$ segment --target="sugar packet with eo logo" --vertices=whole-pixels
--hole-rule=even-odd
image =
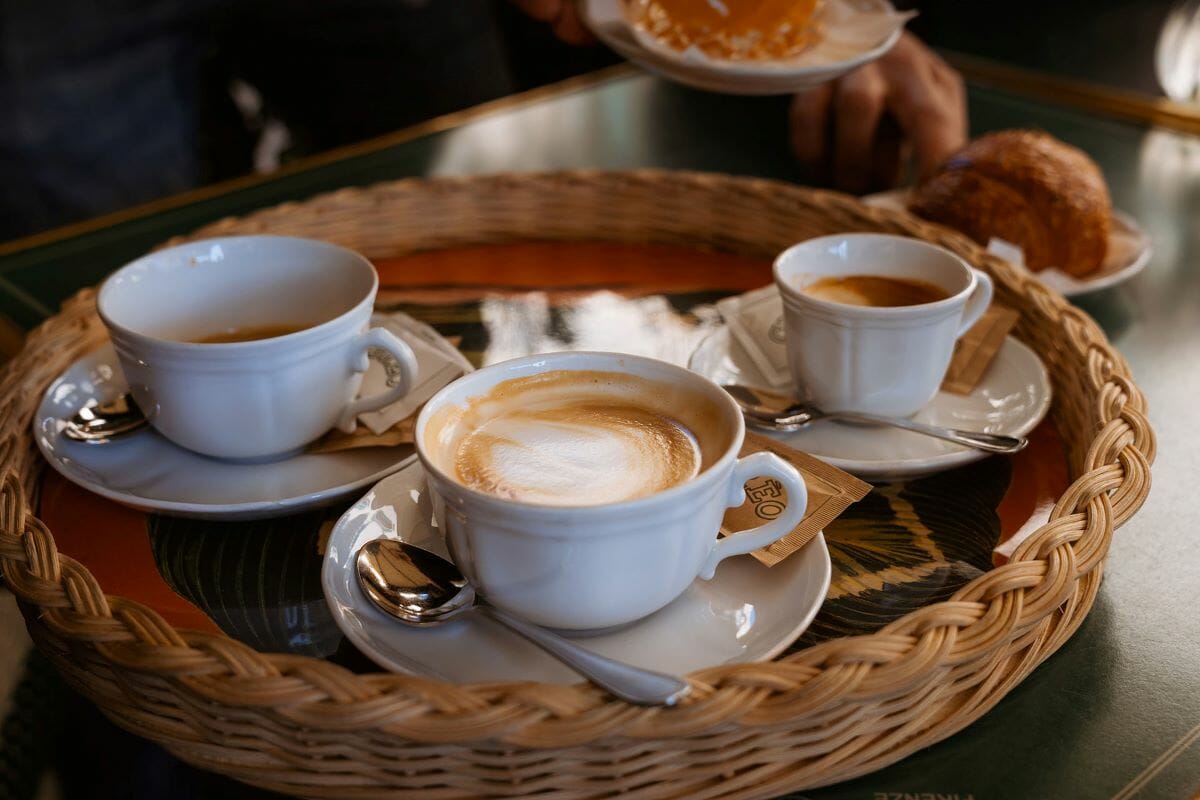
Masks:
[[[762,451],[773,453],[794,466],[804,478],[808,495],[805,516],[795,528],[781,539],[751,554],[756,559],[770,568],[802,548],[819,532],[840,515],[853,503],[863,498],[871,488],[869,484],[814,457],[784,445],[778,441],[748,430],[739,457]],[[722,520],[721,535],[731,535],[766,523],[779,516],[787,505],[786,492],[777,480],[766,477],[755,477],[745,484],[746,500],[741,506],[729,509]]]

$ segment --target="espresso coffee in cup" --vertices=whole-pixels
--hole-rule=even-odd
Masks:
[[[417,362],[409,346],[385,329],[368,327],[379,280],[371,263],[359,254],[325,242],[279,236],[240,236],[196,241],[152,253],[117,270],[100,288],[97,303],[131,393],[151,424],[166,438],[183,447],[210,456],[242,460],[267,460],[293,453],[334,427],[352,432],[358,414],[379,408],[401,398],[415,383]],[[390,390],[356,400],[370,350],[384,349],[399,365],[400,379]]]
[[[228,329],[197,337],[191,340],[193,343],[208,344],[229,343],[270,339],[288,335],[298,332],[309,326],[292,323],[245,326]]]
[[[776,260],[773,274],[783,302],[788,364],[800,398],[828,411],[842,411],[902,417],[916,413],[936,395],[951,360],[956,340],[980,318],[992,299],[992,283],[989,277],[944,248],[913,238],[881,234],[855,233],[827,236],[802,242],[784,251]]]
[[[802,519],[807,499],[804,481],[793,467],[769,452],[737,459],[745,431],[740,409],[718,385],[682,368],[650,359],[618,354],[568,352],[531,356],[483,368],[451,383],[428,401],[415,423],[415,446],[427,474],[435,517],[459,568],[488,601],[539,624],[566,630],[594,630],[629,623],[661,608],[680,595],[696,577],[710,578],[721,559],[762,548],[789,533]],[[717,536],[726,508],[743,503],[745,481],[763,476],[779,481],[789,498],[780,516],[762,526],[721,539]]]
[[[805,286],[802,292],[811,297],[830,302],[869,307],[888,307],[920,305],[946,299],[950,295],[938,285],[925,280],[865,274],[825,277]]]

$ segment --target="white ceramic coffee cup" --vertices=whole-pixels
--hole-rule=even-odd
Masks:
[[[803,517],[808,497],[803,479],[794,467],[771,453],[757,453],[738,459],[746,429],[739,408],[719,386],[685,369],[653,359],[610,353],[566,352],[513,359],[473,372],[448,385],[427,402],[415,425],[416,450],[427,473],[435,516],[459,568],[490,602],[536,623],[568,631],[602,629],[634,621],[664,607],[684,591],[696,577],[711,578],[720,560],[764,547],[790,532]],[[465,486],[452,478],[454,443],[461,432],[430,427],[432,419],[442,426],[447,406],[465,407],[503,381],[559,370],[617,372],[645,379],[682,394],[712,421],[706,430],[693,430],[709,465],[689,480],[652,495],[619,502],[586,506],[539,505],[496,497]],[[745,481],[761,476],[777,479],[787,491],[788,504],[779,517],[759,527],[718,540],[717,533],[726,509],[743,504]]]
[[[916,239],[882,234],[854,233],[821,237],[795,244],[777,257],[773,274],[783,302],[788,362],[800,398],[828,411],[848,411],[900,417],[914,415],[936,395],[951,360],[956,340],[988,309],[994,288],[991,279],[946,249]],[[949,296],[935,302],[909,306],[867,307],[833,302],[808,295],[803,289],[824,277],[866,275],[927,281],[941,288]]]
[[[271,459],[297,450],[334,427],[353,432],[358,414],[379,408],[401,398],[415,384],[417,361],[409,346],[384,328],[367,329],[379,281],[372,264],[355,252],[325,242],[280,236],[246,236],[201,240],[154,252],[119,269],[102,284],[96,305],[110,335],[131,393],[154,427],[167,438],[188,449],[211,456],[232,459]],[[355,401],[372,347],[387,351],[400,366],[400,381],[387,391]],[[228,343],[194,343],[198,339],[229,330],[273,325],[298,326],[303,329],[274,338]]]

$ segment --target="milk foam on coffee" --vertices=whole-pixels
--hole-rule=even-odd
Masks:
[[[700,456],[692,434],[676,422],[650,410],[631,405],[602,405],[591,399],[530,409],[514,409],[488,420],[461,440],[455,459],[456,476],[463,484],[493,495],[526,502],[554,505],[593,505],[633,499],[662,491],[692,478],[698,471]]]
[[[619,502],[655,494],[688,481],[704,469],[725,438],[701,433],[717,425],[718,408],[682,393],[680,389],[621,373],[585,371],[555,371],[502,382],[480,397],[472,397],[466,407],[446,407],[431,419],[426,432],[426,450],[435,454],[439,468],[458,483],[500,498],[541,505],[582,506]]]

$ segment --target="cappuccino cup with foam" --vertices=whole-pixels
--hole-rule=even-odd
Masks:
[[[935,396],[950,364],[956,340],[970,328],[989,307],[994,289],[989,277],[944,248],[912,238],[882,234],[856,233],[827,236],[804,241],[784,251],[774,262],[774,278],[783,302],[788,364],[800,398],[828,411],[846,411],[902,417],[916,413]]]
[[[570,352],[530,356],[490,366],[460,378],[430,399],[417,419],[414,435],[417,452],[426,470],[435,517],[459,568],[489,602],[539,624],[565,630],[597,630],[629,623],[668,605],[697,577],[711,578],[720,560],[764,547],[788,534],[803,518],[807,497],[803,478],[790,464],[767,452],[738,459],[745,427],[739,408],[719,386],[680,367],[651,359],[619,354]],[[788,503],[782,515],[762,526],[718,540],[718,531],[726,509],[743,503],[745,482],[758,476],[777,479],[787,491]]]

